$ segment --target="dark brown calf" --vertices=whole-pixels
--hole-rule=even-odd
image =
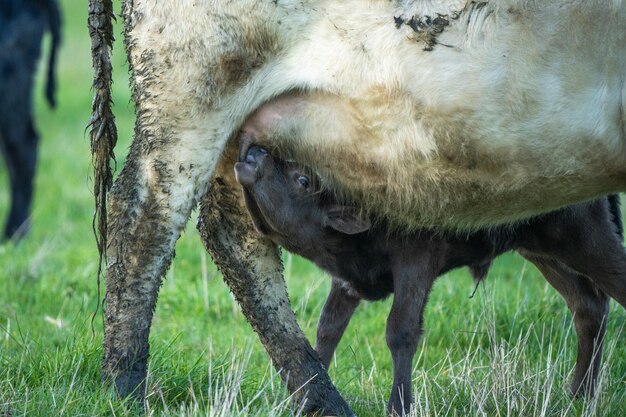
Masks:
[[[424,229],[402,234],[393,231],[381,221],[374,223],[356,208],[340,204],[331,192],[322,188],[314,174],[307,168],[272,157],[263,147],[251,146],[235,166],[236,180],[242,185],[247,206],[258,231],[286,249],[308,258],[333,276],[331,291],[322,312],[318,326],[316,348],[325,367],[329,366],[336,347],[361,299],[378,300],[394,292],[394,300],[387,322],[387,342],[393,358],[394,380],[388,407],[390,414],[408,412],[411,404],[411,366],[422,329],[423,311],[434,280],[440,275],[454,268],[468,266],[477,281],[485,276],[493,259],[506,251],[515,250],[538,267],[548,281],[565,299],[573,315],[578,339],[578,352],[575,375],[571,388],[574,394],[592,395],[600,365],[609,301],[608,294],[626,307],[626,253],[622,244],[623,236],[618,197],[614,195],[585,204],[574,205],[512,226],[480,230],[470,234],[445,233]]]

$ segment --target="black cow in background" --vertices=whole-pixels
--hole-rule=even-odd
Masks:
[[[37,157],[38,134],[34,125],[32,106],[32,92],[37,64],[41,51],[42,39],[47,29],[51,34],[51,45],[47,71],[46,96],[49,105],[54,108],[56,104],[55,64],[58,47],[60,43],[60,13],[56,0],[0,0],[0,149],[8,167],[11,190],[11,206],[9,215],[3,234],[4,238],[20,238],[29,228],[29,212],[33,190],[33,182]]]

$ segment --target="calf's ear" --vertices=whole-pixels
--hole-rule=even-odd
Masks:
[[[371,227],[371,223],[369,219],[357,209],[353,207],[334,205],[324,208],[324,225],[332,228],[342,233],[350,235],[367,231]]]

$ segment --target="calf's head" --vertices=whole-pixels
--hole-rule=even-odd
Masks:
[[[243,186],[245,201],[255,226],[259,232],[289,250],[306,256],[337,240],[342,236],[355,234],[367,231],[370,226],[369,220],[360,214],[359,210],[352,207],[339,204],[333,193],[323,190],[316,175],[308,168],[293,162],[285,161],[274,157],[264,148],[252,145],[241,156],[242,161],[235,163],[236,180]]]

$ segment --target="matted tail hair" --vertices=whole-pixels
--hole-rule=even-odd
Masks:
[[[91,43],[92,64],[94,72],[93,87],[95,93],[92,105],[92,113],[88,125],[91,145],[92,161],[94,169],[93,183],[94,187],[95,211],[93,219],[93,230],[96,240],[99,256],[97,273],[98,295],[98,304],[92,318],[92,324],[100,304],[100,279],[106,258],[107,236],[107,194],[113,184],[113,175],[112,164],[115,159],[114,150],[117,140],[117,130],[114,116],[111,109],[112,102],[111,91],[112,78],[111,51],[114,39],[113,32],[113,21],[115,17],[113,11],[112,0],[89,0],[88,7],[88,26]]]

